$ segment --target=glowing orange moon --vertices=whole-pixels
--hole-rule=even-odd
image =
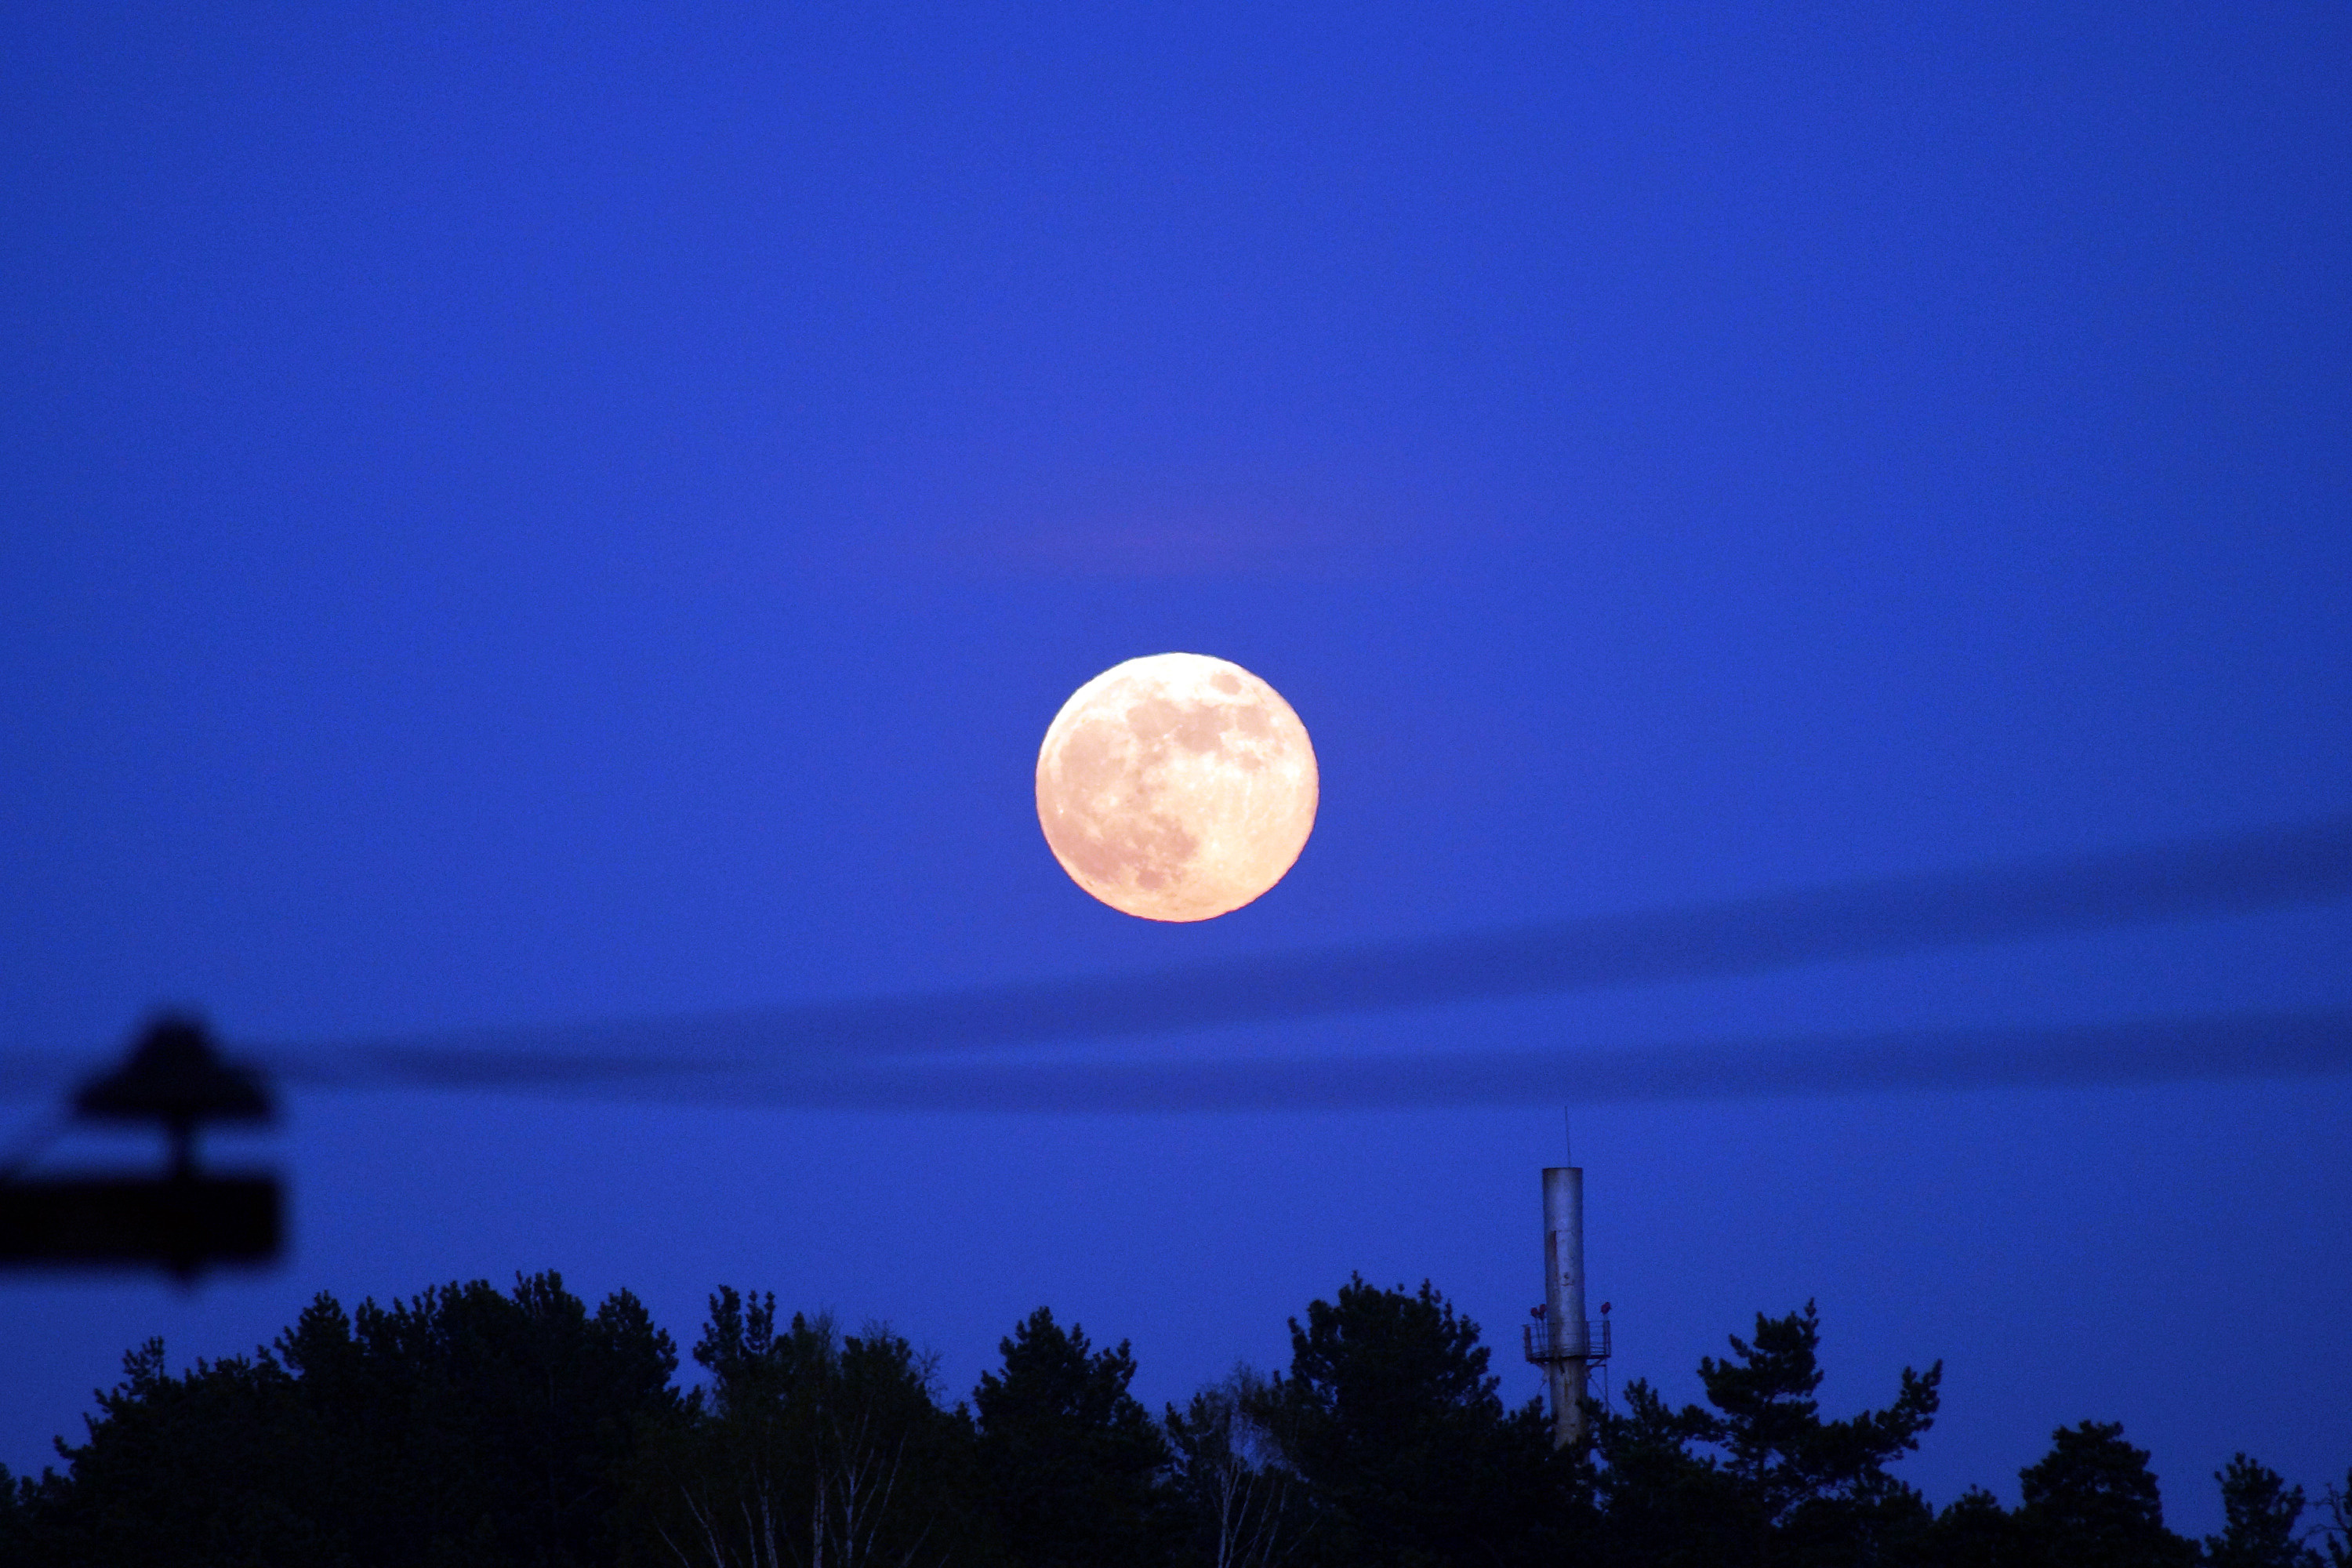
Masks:
[[[1087,681],[1066,701],[1046,731],[1036,766],[1036,806],[1048,846],[1072,879],[1094,898],[1131,915],[1167,922],[1212,919],[1249,903],[1275,885],[1293,865],[1312,830],[1320,782],[1307,731],[1288,704],[1265,682],[1235,664],[1198,654],[1168,653],[1129,660]]]

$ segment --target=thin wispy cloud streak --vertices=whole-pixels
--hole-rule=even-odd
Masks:
[[[824,1083],[865,1083],[849,1070],[861,1061],[931,1057],[927,1071],[945,1082],[956,1054],[1072,1040],[1109,1041],[1193,1030],[1727,976],[1956,946],[2021,941],[2171,919],[2208,918],[2340,899],[2352,893],[2352,815],[2224,837],[1810,889],[1689,909],[1599,916],[1488,933],[1237,959],[1155,973],[609,1024],[445,1033],[424,1038],[312,1046],[248,1046],[236,1052],[299,1087],[646,1088],[665,1079],[732,1083],[743,1072],[803,1065],[826,1071],[793,1079],[789,1093],[819,1095]],[[44,1052],[0,1057],[0,1094],[48,1092],[77,1065]],[[1146,1085],[1152,1068],[1104,1066],[1121,1084]],[[1430,1082],[1465,1084],[1465,1058]],[[991,1083],[1031,1082],[1008,1066]],[[1400,1084],[1420,1080],[1393,1066],[1379,1068]],[[2005,1065],[1987,1081],[2022,1081]],[[1041,1067],[1034,1082],[1060,1082]]]
[[[1437,1108],[1751,1100],[1902,1091],[2122,1086],[2185,1080],[2326,1076],[2352,1071],[2352,1011],[2202,1016],[2037,1028],[1910,1031],[1748,1041],[1696,1041],[1628,1047],[1501,1050],[1174,1062],[808,1064],[796,1071],[680,1092],[695,1100],[808,1109],[992,1112],[1192,1112]]]
[[[1487,933],[1256,956],[1160,972],[583,1027],[499,1031],[268,1054],[281,1070],[458,1083],[549,1077],[611,1078],[662,1064],[688,1074],[764,1061],[969,1051],[1077,1040],[1096,1041],[1768,972],[1814,963],[1881,958],[1944,947],[2019,941],[2170,919],[2222,916],[2352,895],[2352,816],[2279,828],[2133,849],[1822,887],[1690,909],[1600,916]]]

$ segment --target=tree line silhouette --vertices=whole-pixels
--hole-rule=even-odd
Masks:
[[[2352,1568],[2352,1475],[2315,1500],[2242,1453],[2219,1476],[2226,1529],[2198,1542],[2166,1529],[2156,1479],[2116,1423],[2059,1428],[2047,1455],[2022,1471],[2018,1509],[1977,1488],[1938,1511],[1887,1467],[1917,1447],[1938,1410],[1940,1365],[1902,1372],[1891,1404],[1836,1421],[1820,1415],[1819,1317],[1811,1302],[1699,1363],[1706,1404],[1674,1408],[1644,1380],[1591,1414],[1589,1450],[1556,1452],[1540,1403],[1507,1406],[1476,1325],[1432,1288],[1381,1289],[1356,1277],[1290,1322],[1291,1365],[1270,1374],[1243,1367],[1155,1417],[1129,1391],[1137,1367],[1128,1342],[1102,1348],[1042,1307],[1015,1326],[968,1398],[948,1404],[930,1358],[885,1325],[846,1333],[827,1316],[780,1319],[774,1297],[719,1288],[692,1353],[708,1382],[681,1389],[676,1344],[626,1290],[589,1310],[552,1272],[520,1278],[510,1293],[475,1280],[349,1311],[323,1293],[270,1346],[171,1374],[160,1339],[133,1349],[78,1445],[57,1442],[66,1468],[0,1480],[0,1563],[51,1566],[238,1564],[734,1568],[965,1564],[992,1568],[1429,1568],[1915,1565],[1918,1568]]]

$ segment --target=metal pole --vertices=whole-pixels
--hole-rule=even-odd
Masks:
[[[1546,1308],[1551,1336],[1552,1358],[1546,1363],[1553,1408],[1556,1447],[1581,1447],[1585,1435],[1581,1404],[1585,1394],[1588,1356],[1582,1229],[1582,1170],[1576,1166],[1546,1168],[1542,1173],[1547,1276]]]

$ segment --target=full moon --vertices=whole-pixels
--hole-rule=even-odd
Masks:
[[[1168,653],[1124,661],[1082,686],[1064,705],[1045,733],[1036,767],[1036,803],[1044,835],[1059,863],[1087,894],[1132,916],[1165,921],[1196,921],[1222,915],[1254,900],[1276,884],[1295,862],[1311,831],[1318,800],[1318,772],[1306,730],[1289,705],[1264,680],[1231,662],[1195,654]]]

